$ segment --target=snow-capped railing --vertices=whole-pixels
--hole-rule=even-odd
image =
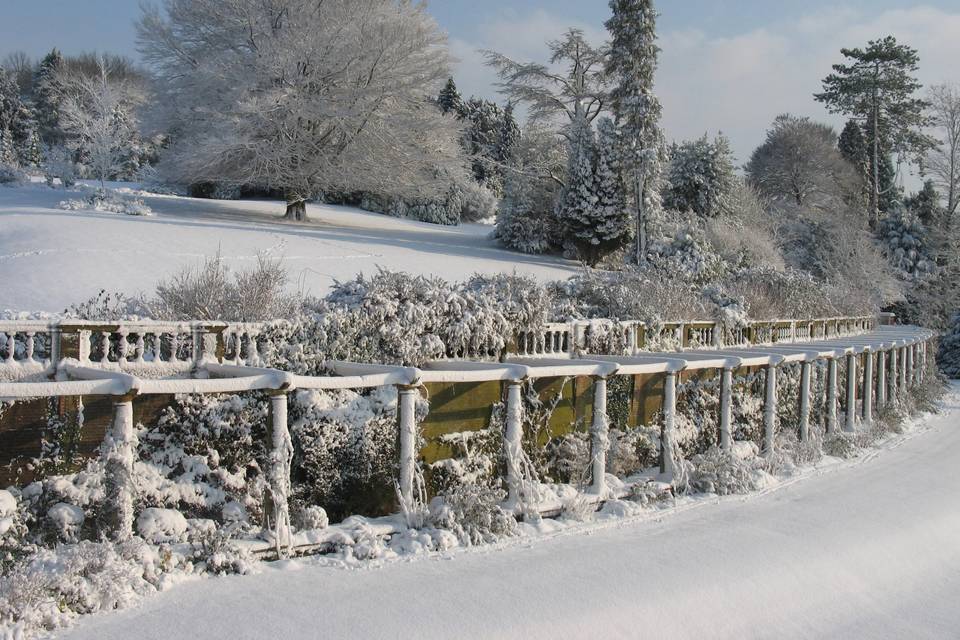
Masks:
[[[582,493],[593,504],[620,495],[607,484],[606,459],[609,440],[607,412],[607,379],[622,375],[662,374],[664,378],[661,477],[671,482],[677,464],[673,452],[678,376],[681,372],[709,369],[720,370],[719,446],[729,451],[732,445],[732,372],[741,367],[762,367],[765,371],[763,455],[775,454],[777,425],[778,367],[789,362],[801,365],[798,418],[800,442],[808,441],[812,403],[823,401],[824,428],[828,434],[841,427],[839,416],[838,362],[845,362],[847,381],[842,430],[854,432],[859,422],[870,426],[877,410],[923,379],[928,366],[928,343],[934,333],[915,327],[882,327],[864,335],[748,348],[689,350],[668,353],[635,351],[631,354],[566,358],[516,357],[500,363],[446,360],[427,364],[420,368],[338,362],[325,363],[332,376],[302,376],[283,371],[202,360],[197,368],[175,379],[146,379],[92,362],[66,358],[57,362],[54,381],[0,382],[0,399],[100,395],[113,396],[114,412],[103,455],[109,456],[107,483],[120,489],[110,492],[110,513],[127,514],[116,519],[112,533],[118,540],[132,536],[135,487],[133,469],[137,440],[132,404],[137,396],[157,394],[265,391],[270,395],[269,429],[272,467],[267,474],[273,507],[268,519],[272,542],[260,542],[259,552],[274,549],[281,556],[300,543],[288,525],[292,443],[287,424],[287,398],[294,389],[352,389],[394,386],[398,389],[399,470],[397,484],[403,512],[416,505],[417,449],[416,403],[424,383],[500,381],[505,384],[505,421],[503,451],[508,498],[505,509],[526,510],[527,492],[533,490],[523,472],[522,384],[527,380],[589,376],[593,378],[593,413],[590,425],[591,479]],[[120,364],[130,344],[134,344],[133,358],[177,353],[176,349],[164,347],[163,335],[180,335],[189,327],[192,337],[205,337],[197,323],[117,327],[82,325],[92,341],[95,330],[101,333],[101,353],[111,357],[114,333],[122,337],[116,348]],[[826,398],[814,397],[810,390],[811,366],[821,360],[827,363]],[[854,332],[867,326],[863,319],[828,321],[837,331]],[[154,353],[141,338],[152,333],[162,336]],[[537,502],[537,508],[550,514],[559,506]],[[779,323],[765,323],[774,336],[781,336]],[[7,326],[0,329],[6,335],[30,332]],[[316,546],[316,540],[307,536],[303,545]],[[859,359],[863,360],[863,375],[858,375]],[[240,326],[233,333],[244,335],[247,330]],[[206,340],[195,339],[193,344],[199,348]],[[16,338],[11,352],[20,353]]]
[[[119,322],[85,321],[0,321],[0,366],[28,368],[39,365],[48,366],[67,357],[84,364],[99,366],[115,366],[122,370],[169,372],[173,373],[195,367],[204,360],[256,365],[260,363],[258,340],[263,325],[250,323],[125,321]]]
[[[628,354],[657,346],[661,351],[682,348],[767,345],[862,334],[878,326],[877,317],[856,317],[753,321],[733,327],[710,321],[665,322],[653,328],[640,321],[576,320],[564,323],[547,323],[541,331],[523,331],[518,334],[508,354],[525,357],[575,357],[579,354],[598,354],[597,347],[620,350]],[[618,331],[622,333],[616,341],[610,336]]]

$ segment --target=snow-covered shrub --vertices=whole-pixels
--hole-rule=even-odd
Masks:
[[[135,465],[135,480],[138,490],[138,502],[144,507],[162,507],[176,509],[189,517],[214,518],[222,517],[223,506],[235,499],[257,522],[262,511],[266,483],[265,472],[267,457],[267,398],[260,392],[240,395],[179,395],[172,406],[166,408],[156,423],[143,431],[139,437],[139,453],[141,462]]]
[[[48,509],[46,516],[51,525],[56,531],[60,539],[69,542],[76,542],[78,538],[80,530],[85,520],[84,510],[77,506],[63,502],[58,502]]]
[[[150,317],[151,311],[147,302],[141,297],[130,297],[118,292],[111,293],[102,288],[96,295],[83,302],[71,305],[62,312],[64,316],[72,319],[113,321]]]
[[[680,229],[671,236],[651,243],[648,252],[648,257],[654,267],[665,275],[691,283],[704,284],[716,281],[724,277],[729,267],[713,249],[699,228],[692,226]]]
[[[501,202],[496,217],[496,227],[491,236],[507,247],[522,253],[535,254],[547,253],[556,246],[559,239],[558,225],[553,212],[553,203],[556,187],[537,179],[522,175],[508,174],[504,198]]]
[[[825,436],[823,443],[823,451],[825,455],[843,459],[847,459],[855,457],[860,451],[855,435],[839,431]]]
[[[728,195],[726,210],[722,218],[710,218],[704,221],[705,236],[717,254],[728,264],[735,268],[764,267],[780,270],[785,269],[785,262],[775,239],[777,219],[771,214],[757,192],[741,178],[736,177]]]
[[[877,230],[877,234],[890,262],[901,276],[908,279],[921,279],[933,272],[935,265],[930,255],[926,230],[915,214],[900,207],[881,220]]]
[[[17,563],[0,579],[0,632],[6,637],[21,638],[62,628],[80,615],[129,607],[136,604],[144,595],[156,591],[163,575],[162,563],[159,554],[135,539],[122,544],[85,542],[58,546],[54,549],[39,549],[36,554]]]
[[[755,319],[767,319],[821,317],[836,315],[841,315],[842,311],[830,305],[830,301],[824,296],[824,284],[815,280],[809,274],[794,270],[779,271],[765,267],[757,267],[740,271],[727,285],[726,291],[746,301],[750,318]]]
[[[674,442],[679,447],[685,458],[704,451],[717,444],[718,438],[719,392],[719,378],[693,378],[677,386],[677,410],[675,418],[675,427]]]
[[[69,151],[62,147],[58,146],[52,148],[47,151],[43,167],[44,171],[44,176],[46,184],[52,188],[59,182],[60,186],[66,189],[74,186],[76,182],[76,166]]]
[[[735,442],[729,453],[715,446],[689,459],[693,466],[691,477],[691,486],[698,491],[720,495],[741,494],[757,490],[765,484],[764,461],[758,457],[759,450],[754,442]]]
[[[73,199],[61,201],[57,206],[61,209],[71,211],[94,211],[139,216],[148,216],[153,214],[150,207],[146,205],[142,199],[126,196],[109,189],[97,189],[84,199]]]
[[[497,196],[488,188],[473,181],[467,181],[460,185],[461,193],[461,212],[460,217],[463,222],[485,222],[495,219],[499,202]]]
[[[180,542],[184,539],[187,533],[188,525],[187,521],[181,513],[174,509],[169,509],[150,507],[141,512],[136,521],[136,529],[140,536],[150,543],[157,544]]]
[[[154,317],[179,320],[220,320],[252,322],[292,317],[300,307],[300,298],[287,292],[288,275],[281,262],[262,253],[257,255],[257,265],[254,269],[231,272],[218,253],[214,257],[206,259],[202,265],[185,267],[171,277],[157,284],[155,301],[150,302]]]
[[[0,185],[7,186],[17,186],[27,181],[27,177],[25,173],[17,167],[11,164],[4,163],[0,163]]]
[[[960,311],[953,316],[949,330],[940,337],[936,353],[936,359],[940,370],[949,378],[960,378]]]
[[[330,392],[302,390],[294,394],[290,409],[290,429],[294,447],[291,506],[295,513],[312,505],[322,505],[335,521],[355,513],[383,509],[385,505],[393,506],[394,496],[393,486],[397,473],[397,393],[391,386],[373,389],[368,396],[345,390]],[[425,410],[421,405],[421,418]]]
[[[429,523],[434,527],[451,531],[464,546],[494,542],[517,533],[517,522],[513,515],[503,511],[499,504],[506,498],[506,493],[501,489],[482,484],[464,484],[451,489],[431,501],[430,506]]]
[[[706,313],[704,304],[690,284],[650,271],[632,267],[618,272],[606,272],[585,270],[565,281],[555,283],[552,288],[553,294],[559,305],[554,315],[578,318],[604,318],[624,320],[642,320],[650,324],[679,319],[702,318]]]
[[[300,510],[297,515],[297,524],[300,529],[314,530],[315,529],[325,529],[329,524],[329,519],[326,512],[322,507],[315,505],[309,505]]]
[[[705,134],[700,139],[672,145],[670,149],[670,161],[666,175],[667,187],[663,193],[664,207],[682,212],[693,212],[700,216],[711,217],[723,214],[727,207],[727,198],[736,179],[732,153],[727,139],[721,133],[711,142]]]
[[[546,478],[554,482],[573,484],[577,486],[583,486],[589,479],[590,463],[592,459],[591,450],[591,441],[589,433],[579,431],[575,431],[550,440],[545,447],[546,465]]]
[[[191,548],[189,559],[194,565],[196,570],[216,575],[239,574],[247,574],[253,571],[257,561],[247,546],[237,545],[234,539],[235,527],[216,528],[206,527],[193,529],[189,534],[188,539]]]
[[[293,371],[314,370],[326,359],[413,365],[446,356],[495,358],[500,355],[518,330],[535,330],[542,326],[549,300],[543,288],[523,276],[475,277],[465,283],[451,284],[440,278],[417,276],[382,270],[370,278],[360,275],[354,280],[335,284],[330,294],[295,321],[273,326],[264,335],[264,359],[266,363]]]
[[[651,480],[647,480],[631,485],[629,497],[631,501],[638,503],[641,507],[651,507],[665,502],[672,499],[675,495],[673,487],[667,483]],[[630,510],[626,510],[628,514]]]
[[[648,429],[643,427],[638,427],[624,430],[611,429],[609,433],[610,446],[607,455],[607,472],[621,478],[626,478],[644,469],[652,467],[658,464],[659,447],[659,428]]]
[[[560,518],[564,520],[575,522],[586,522],[592,520],[596,511],[596,503],[588,499],[584,494],[578,493],[577,495],[564,501],[561,508]]]

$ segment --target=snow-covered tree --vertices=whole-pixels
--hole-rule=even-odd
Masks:
[[[399,198],[427,198],[445,193],[450,171],[466,171],[458,142],[459,126],[455,119],[441,115],[433,97],[450,73],[444,35],[420,3],[391,0],[273,0],[237,0],[226,4],[217,0],[165,0],[162,11],[148,8],[138,26],[142,57],[155,69],[168,126],[176,135],[160,166],[173,178],[186,182],[209,181],[281,190],[287,199],[287,217],[298,220],[306,218],[306,200],[323,190],[383,193]]]
[[[664,206],[683,212],[691,212],[704,217],[717,217],[725,211],[727,197],[733,188],[735,177],[733,158],[728,141],[721,133],[711,142],[705,134],[700,139],[672,145],[666,181],[667,185],[663,195]]]
[[[567,145],[565,140],[557,136],[552,129],[534,125],[526,129],[515,150],[514,157],[506,168],[505,174],[504,193],[497,215],[494,237],[507,247],[526,253],[544,253],[559,246],[561,235],[555,216],[554,204],[558,199],[563,182],[557,177],[565,175]]]
[[[453,77],[450,77],[439,94],[437,101],[442,113],[445,115],[451,113],[455,116],[462,117],[466,116],[466,105],[455,83]]]
[[[124,81],[113,78],[105,61],[101,60],[98,76],[74,75],[61,80],[64,91],[60,109],[60,123],[68,137],[68,144],[93,176],[104,186],[104,181],[124,172],[128,165],[130,151],[129,142],[137,136],[135,110],[144,100],[143,94],[136,88]]]
[[[517,62],[502,54],[492,51],[485,51],[487,64],[496,69],[500,78],[499,89],[514,103],[526,104],[531,123],[553,123],[558,118],[570,122],[582,117],[591,122],[604,110],[608,86],[604,65],[607,53],[606,46],[595,47],[587,42],[582,30],[571,28],[559,39],[547,43],[551,56],[548,64],[532,62]],[[557,66],[564,70],[557,71]]]
[[[557,206],[556,217],[563,230],[563,242],[565,250],[573,257],[580,255],[583,244],[590,245],[589,237],[583,237],[585,232],[589,235],[589,229],[596,211],[597,200],[594,190],[594,138],[592,126],[585,116],[580,116],[571,122],[568,128],[569,151],[566,183]],[[590,261],[584,255],[583,260]]]
[[[30,109],[21,98],[21,92],[14,74],[0,67],[0,138],[0,161],[25,167],[36,167],[42,163],[42,153],[35,120]]]
[[[904,205],[908,211],[914,214],[923,225],[929,229],[943,222],[945,211],[940,204],[940,196],[932,180],[925,180],[921,189],[904,200]]]
[[[596,158],[594,180],[594,190],[597,200],[591,243],[604,255],[623,247],[630,241],[632,229],[632,217],[626,205],[625,194],[619,163],[619,155],[620,143],[618,137],[619,133],[613,121],[602,116],[597,123]]]
[[[60,123],[60,109],[64,94],[62,84],[64,65],[63,55],[55,48],[40,61],[33,79],[33,104],[41,138],[45,144],[52,146],[64,143],[64,136]]]
[[[862,165],[863,156],[859,156],[855,163],[862,168],[859,173],[837,148],[837,137],[832,127],[803,117],[784,114],[777,117],[768,131],[764,142],[753,153],[745,169],[750,183],[764,196],[772,200],[791,200],[798,206],[831,207],[848,192],[858,193],[862,186],[861,177],[866,168]],[[845,127],[842,142],[851,153],[859,153],[866,148],[855,121],[852,129]]]
[[[913,75],[917,71],[919,58],[915,49],[898,43],[892,35],[879,40],[870,41],[865,49],[841,49],[841,53],[850,63],[833,65],[834,72],[823,79],[823,92],[814,95],[817,101],[824,103],[831,112],[844,114],[855,118],[865,129],[870,161],[870,219],[873,226],[879,219],[883,192],[880,180],[881,164],[892,152],[907,156],[922,157],[936,142],[922,131],[931,122],[925,111],[928,103],[914,95],[922,86]]]
[[[656,44],[656,14],[651,0],[611,0],[610,6],[614,14],[605,25],[613,37],[605,71],[614,86],[610,93],[610,103],[620,130],[621,152],[621,167],[627,192],[635,212],[636,232],[636,258],[639,263],[645,260],[647,246],[649,221],[657,215],[661,206],[661,176],[665,153],[664,139],[659,124],[662,108],[652,88],[659,50]]]
[[[915,214],[901,207],[882,219],[877,231],[881,242],[892,265],[903,278],[911,280],[921,279],[928,276],[934,269],[934,263],[930,255],[926,231]]]
[[[923,166],[927,173],[932,176],[936,184],[945,195],[945,213],[951,220],[960,205],[960,84],[944,84],[931,87],[928,94],[932,119],[940,145],[929,152],[925,158]]]
[[[950,324],[948,331],[941,337],[937,357],[939,367],[947,377],[954,378],[960,378],[960,311],[953,318]]]

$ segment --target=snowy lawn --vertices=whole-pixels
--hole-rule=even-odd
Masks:
[[[545,519],[538,532],[527,526],[525,536],[501,544],[378,563],[361,563],[362,570],[338,560],[311,558],[268,565],[258,575],[193,581],[151,598],[140,608],[89,617],[62,637],[104,640],[198,637],[227,639],[347,637],[370,638],[580,637],[739,638],[953,638],[960,627],[960,473],[960,385],[955,385],[945,399],[946,410],[850,462],[829,461],[758,495],[724,498],[701,496],[668,509],[566,526]]]
[[[219,251],[229,267],[250,267],[260,250],[282,259],[294,284],[308,294],[323,295],[334,280],[348,280],[360,272],[371,274],[379,267],[462,280],[475,273],[517,272],[545,279],[564,279],[579,269],[575,263],[552,257],[530,256],[504,250],[487,237],[492,227],[475,224],[450,227],[410,221],[338,206],[308,205],[309,224],[282,221],[283,202],[260,200],[222,201],[168,196],[139,195],[155,214],[147,217],[88,211],[67,211],[56,208],[60,201],[79,198],[90,193],[50,188],[39,184],[15,188],[0,187],[0,276],[4,281],[0,310],[60,312],[68,305],[85,300],[103,289],[127,293],[152,292],[158,280]],[[122,189],[136,185],[111,184]]]

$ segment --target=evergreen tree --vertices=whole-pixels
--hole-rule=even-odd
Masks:
[[[619,142],[617,128],[609,118],[600,118],[597,126],[596,159],[594,177],[594,193],[596,197],[596,208],[591,233],[591,242],[602,256],[626,246],[631,237],[631,223],[632,217],[626,204],[618,159]]]
[[[712,143],[705,135],[699,139],[672,145],[666,188],[664,195],[664,206],[683,212],[689,211],[704,217],[715,217],[722,213],[726,204],[726,200],[734,185],[735,175],[733,156],[726,138],[720,134]]]
[[[656,14],[651,0],[611,0],[610,4],[613,14],[606,24],[612,38],[606,69],[608,75],[615,84],[610,94],[610,105],[616,117],[621,144],[620,161],[627,192],[635,212],[636,232],[636,259],[640,263],[646,259],[649,220],[660,210],[661,174],[665,151],[664,140],[659,124],[662,108],[652,89],[659,48],[656,44]]]
[[[932,180],[926,180],[923,185],[922,189],[918,192],[907,198],[904,204],[909,211],[915,215],[923,225],[929,228],[940,223],[943,217],[943,210],[940,205],[940,198]]]
[[[466,106],[464,101],[455,83],[454,79],[450,77],[439,94],[437,102],[443,114],[453,113],[457,117],[462,118],[467,115]]]
[[[16,146],[13,141],[13,137],[11,131],[6,127],[0,127],[0,165],[18,165],[18,160]]]
[[[494,150],[494,159],[501,164],[507,164],[513,158],[515,150],[521,138],[521,130],[513,114],[514,108],[513,103],[507,103],[503,110],[496,147]]]
[[[824,103],[831,112],[844,114],[856,119],[864,127],[870,160],[869,191],[871,224],[877,223],[882,207],[881,196],[885,195],[881,177],[885,156],[892,152],[920,157],[936,143],[922,131],[931,121],[924,113],[929,103],[913,96],[922,86],[913,75],[917,71],[919,58],[915,49],[905,45],[899,45],[894,37],[889,36],[880,40],[870,41],[866,49],[841,49],[841,53],[851,63],[833,65],[834,72],[823,80],[823,92],[814,95],[816,100]],[[886,194],[894,190],[888,186]]]
[[[564,235],[563,248],[571,257],[578,256],[587,262],[587,256],[583,255],[581,250],[585,244],[589,245],[593,218],[596,212],[597,200],[594,190],[594,171],[593,167],[594,139],[591,123],[584,117],[576,118],[569,126],[567,137],[569,144],[567,179],[563,192],[556,209],[556,216]]]
[[[64,64],[63,57],[55,47],[40,63],[34,79],[33,105],[39,130],[40,137],[44,143],[50,146],[62,145],[66,139],[60,124],[60,110],[64,98],[61,74]]]
[[[36,131],[36,126],[31,111],[21,98],[19,88],[13,75],[0,68],[0,131],[3,131],[3,156],[6,162],[26,167],[39,166],[42,162],[41,146]]]

